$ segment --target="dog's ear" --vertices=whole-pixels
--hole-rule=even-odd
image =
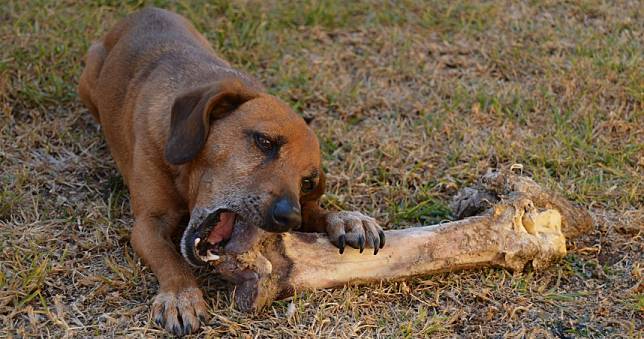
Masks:
[[[175,165],[186,163],[196,157],[203,147],[207,138],[211,120],[224,116],[233,111],[243,103],[257,97],[258,93],[248,88],[237,79],[227,79],[209,85],[189,90],[176,98],[172,107],[170,133],[165,148],[165,157],[168,162]]]

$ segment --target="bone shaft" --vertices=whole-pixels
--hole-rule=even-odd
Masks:
[[[511,230],[510,222],[492,224],[492,216],[483,216],[441,225],[386,231],[386,245],[377,255],[373,255],[373,249],[367,249],[361,254],[356,249],[347,249],[344,254],[339,254],[338,249],[326,240],[325,236],[314,234],[300,234],[288,235],[283,238],[284,252],[292,264],[284,282],[297,290],[335,287],[350,283],[369,283],[384,280],[396,280],[414,276],[471,268],[502,264],[502,248],[505,237],[503,233]]]

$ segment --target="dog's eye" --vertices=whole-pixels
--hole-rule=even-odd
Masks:
[[[308,178],[305,178],[302,180],[301,187],[302,192],[307,193],[312,192],[315,187],[315,183],[312,179]]]
[[[258,148],[264,152],[271,152],[274,147],[274,145],[272,141],[265,136],[261,134],[255,134],[255,142]]]

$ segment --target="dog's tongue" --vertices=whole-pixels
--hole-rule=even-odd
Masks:
[[[208,236],[207,241],[212,244],[216,244],[230,237],[232,233],[233,227],[235,220],[235,214],[230,212],[222,212],[219,217],[219,221]]]

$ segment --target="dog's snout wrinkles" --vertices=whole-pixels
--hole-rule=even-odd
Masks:
[[[288,231],[288,230],[300,228],[301,222],[301,212],[298,202],[293,202],[287,198],[283,197],[276,200],[272,209],[272,221],[275,231],[280,232]]]

